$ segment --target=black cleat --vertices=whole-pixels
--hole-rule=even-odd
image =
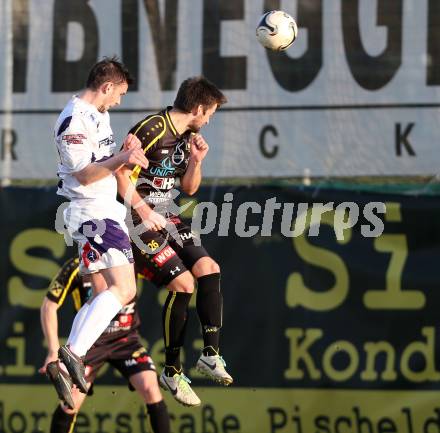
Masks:
[[[68,346],[61,346],[58,351],[58,355],[60,359],[66,367],[69,373],[73,383],[75,384],[82,393],[87,394],[88,390],[87,383],[85,377],[85,369],[84,364],[82,358],[72,352]]]
[[[74,409],[75,407],[71,392],[72,388],[72,383],[71,379],[68,374],[63,371],[59,366],[57,361],[53,361],[48,363],[46,369],[46,374],[54,386],[57,392],[59,399],[63,401],[70,409]]]

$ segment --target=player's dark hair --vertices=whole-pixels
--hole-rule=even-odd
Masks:
[[[114,57],[105,57],[93,66],[89,74],[86,84],[87,88],[92,90],[96,90],[104,83],[109,81],[115,84],[120,84],[124,83],[131,84],[133,83],[133,79],[128,70],[123,63],[121,63],[117,57],[113,56]]]
[[[214,105],[221,106],[227,102],[225,95],[211,82],[203,76],[197,76],[195,77],[190,77],[182,82],[179,88],[173,105],[175,108],[184,112],[189,113],[195,108],[201,105],[206,109]]]

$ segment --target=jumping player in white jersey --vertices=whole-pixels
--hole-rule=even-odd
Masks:
[[[148,162],[136,137],[130,133],[125,139],[121,151],[114,154],[115,144],[107,110],[119,104],[132,80],[125,66],[114,57],[104,59],[93,66],[87,79],[86,88],[81,94],[73,96],[60,115],[54,128],[54,137],[59,156],[58,176],[60,180],[57,193],[69,199],[70,203],[64,212],[64,223],[69,233],[78,244],[81,274],[90,274],[97,295],[79,310],[74,320],[67,344],[61,347],[58,354],[62,363],[58,361],[57,389],[67,393],[71,392],[72,382],[83,392],[87,392],[84,367],[82,358],[108,325],[117,312],[136,295],[136,286],[132,252],[126,226],[124,222],[126,208],[116,200],[117,187],[115,174],[123,165],[148,167]]]

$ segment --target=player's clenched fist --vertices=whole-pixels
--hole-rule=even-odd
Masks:
[[[197,133],[198,134],[192,134],[191,139],[191,144],[190,142],[191,147],[190,150],[191,154],[191,158],[198,162],[202,161],[205,157],[209,149],[209,145],[201,135]]]

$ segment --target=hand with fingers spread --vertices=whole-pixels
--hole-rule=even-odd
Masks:
[[[190,149],[191,159],[192,159],[196,162],[201,162],[205,157],[209,149],[209,146],[201,134],[197,133],[198,134],[192,134],[190,144]]]

